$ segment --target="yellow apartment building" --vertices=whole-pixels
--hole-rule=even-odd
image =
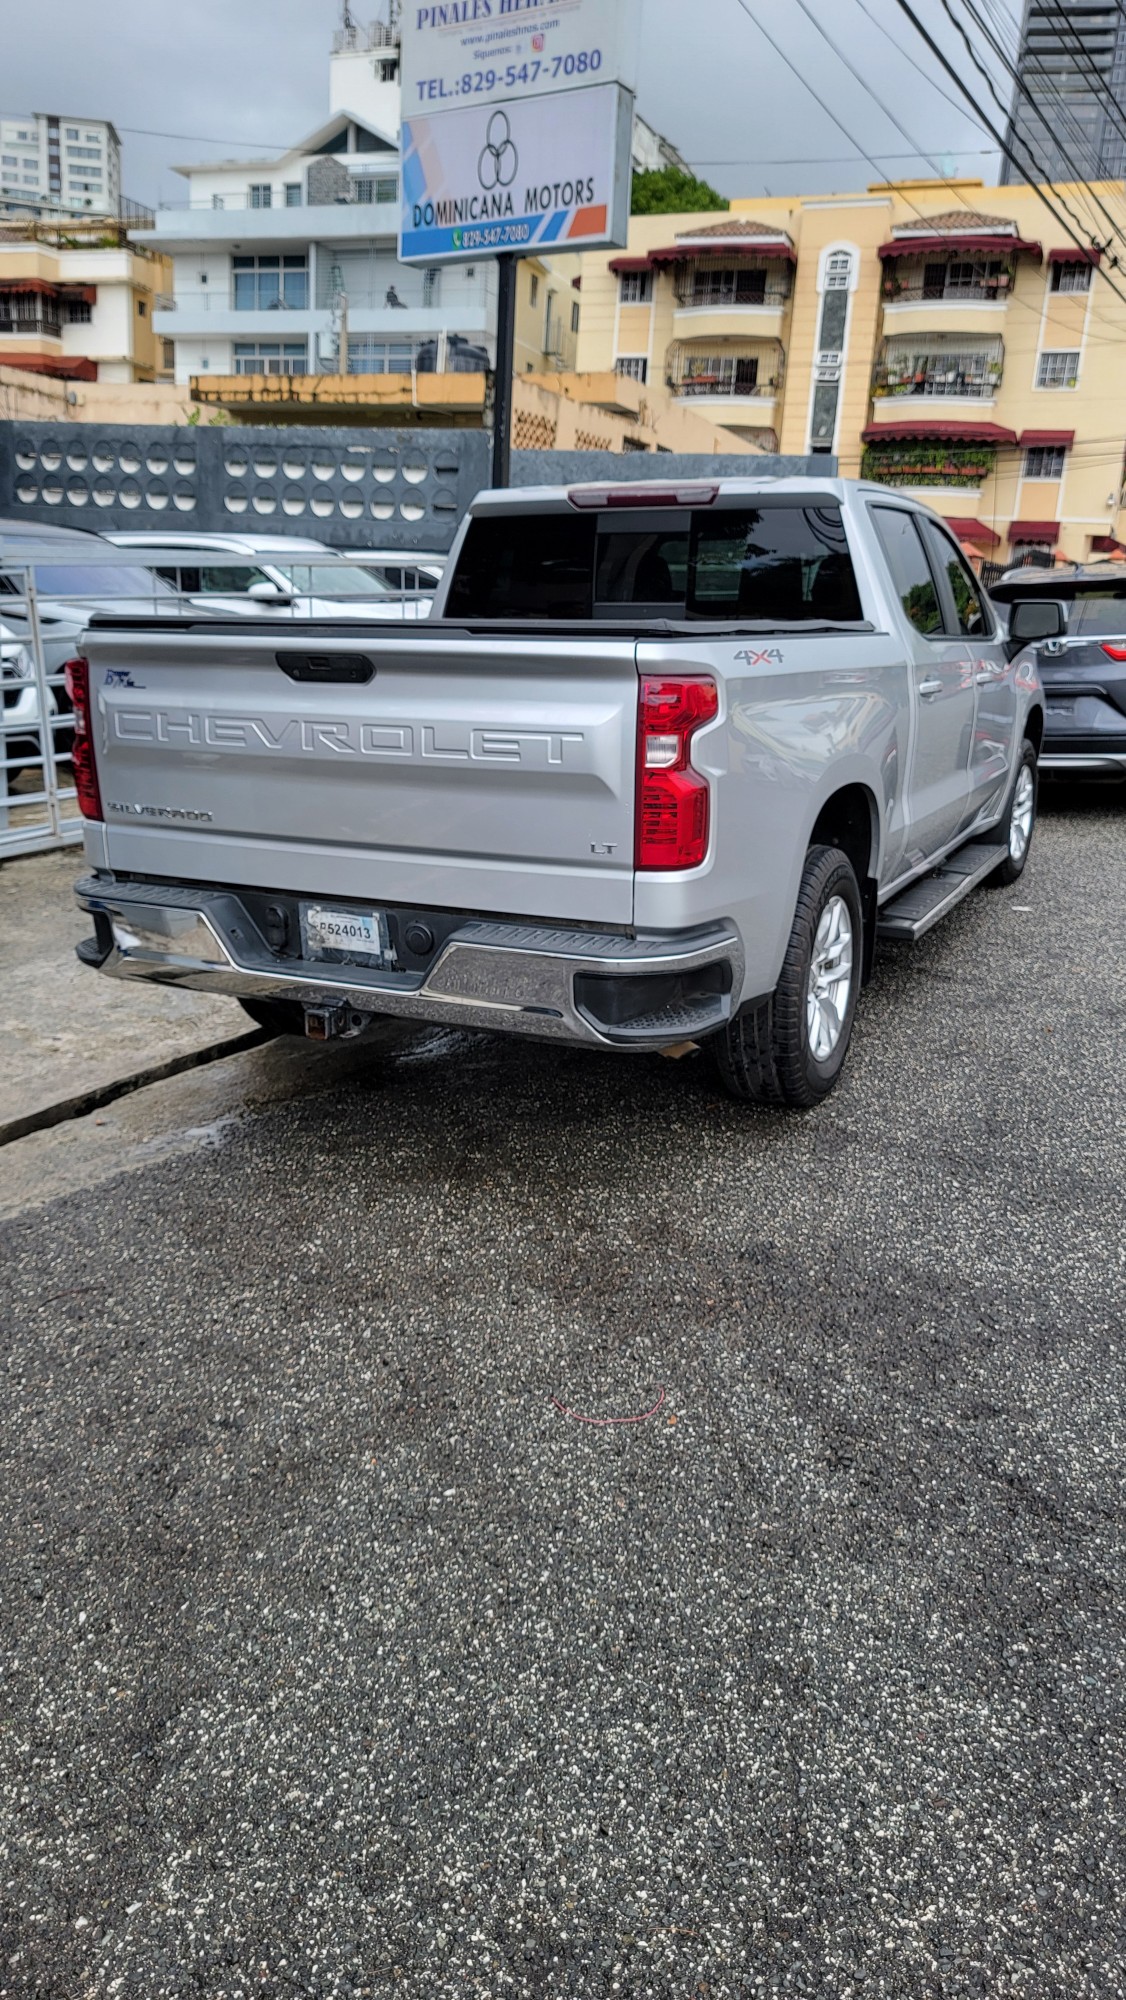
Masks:
[[[0,365],[26,373],[65,381],[114,383],[153,382],[164,374],[164,343],[154,334],[153,313],[172,283],[169,259],[129,243],[124,225],[114,219],[78,218],[61,222],[0,221]]]
[[[786,453],[835,453],[844,476],[872,476],[923,498],[944,515],[976,554],[1005,562],[1035,547],[1078,558],[1111,552],[1126,535],[1122,503],[1126,430],[1126,305],[1112,288],[1098,252],[1078,248],[1032,187],[918,179],[840,196],[736,199],[727,213],[633,218],[627,251],[583,256],[577,369],[613,369],[640,382],[664,385],[673,397],[749,443]],[[1108,209],[1123,199],[1121,183],[1095,188]],[[1081,214],[1085,190],[1059,190]]]

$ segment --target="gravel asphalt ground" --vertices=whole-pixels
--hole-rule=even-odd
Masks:
[[[980,893],[918,947],[883,953],[843,1086],[820,1112],[793,1121],[743,1111],[711,1092],[697,1062],[624,1061],[447,1034],[409,1038],[311,1093],[250,1105],[178,1152],[40,1204],[4,1226],[0,1573],[0,1997],[410,1996],[410,2000],[746,2000],[761,1995],[1107,2000],[1126,1991],[1124,1420],[1126,801],[1101,793],[1048,802],[1026,877],[1013,890]],[[578,1416],[645,1416],[644,1422],[596,1427]]]

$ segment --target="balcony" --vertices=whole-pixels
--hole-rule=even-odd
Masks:
[[[678,306],[683,309],[781,308],[787,304],[791,295],[790,271],[779,274],[765,269],[709,267],[698,263],[681,266],[674,291]]]
[[[899,338],[887,340],[873,375],[873,393],[876,398],[941,399],[985,403],[993,401],[1002,381],[1005,349],[1001,340],[971,343],[955,335],[933,335],[926,339]]]
[[[708,347],[676,344],[669,351],[665,383],[677,399],[771,404],[780,392],[784,366],[784,351],[779,341],[743,342],[717,341]]]
[[[15,315],[0,305],[0,335],[14,335],[26,338],[37,338],[62,339],[62,323],[58,318],[45,313],[30,317]]]
[[[902,260],[885,267],[881,291],[885,309],[927,303],[936,303],[954,306],[969,304],[1005,305],[1014,283],[1014,264],[1001,259],[950,258],[930,259],[920,257]]]
[[[244,195],[224,195],[224,208],[215,208],[208,204],[159,209],[152,227],[131,232],[137,244],[160,251],[214,250],[236,242],[246,251],[275,248],[304,247],[312,236],[335,242],[360,244],[375,238],[392,245],[398,236],[399,199],[366,202],[358,200],[315,202],[289,207],[255,207],[247,204]]]

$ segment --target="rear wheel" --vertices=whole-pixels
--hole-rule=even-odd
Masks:
[[[782,1108],[811,1109],[833,1089],[843,1067],[851,1036],[863,959],[863,922],[860,895],[852,864],[840,849],[816,845],[807,855],[782,973],[773,995],[743,1009],[710,1045],[721,1082],[728,1093],[739,1100]]]
[[[987,879],[992,886],[1008,886],[1020,878],[1027,861],[1036,817],[1038,782],[1037,752],[1029,740],[1023,742],[1022,755],[998,832],[1006,842],[1002,860]]]

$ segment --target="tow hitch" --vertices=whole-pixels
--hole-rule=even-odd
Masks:
[[[364,1033],[371,1026],[374,1015],[357,1012],[343,1005],[318,1007],[307,1007],[304,1011],[304,1030],[306,1038],[323,1043],[338,1038],[354,1038]]]

